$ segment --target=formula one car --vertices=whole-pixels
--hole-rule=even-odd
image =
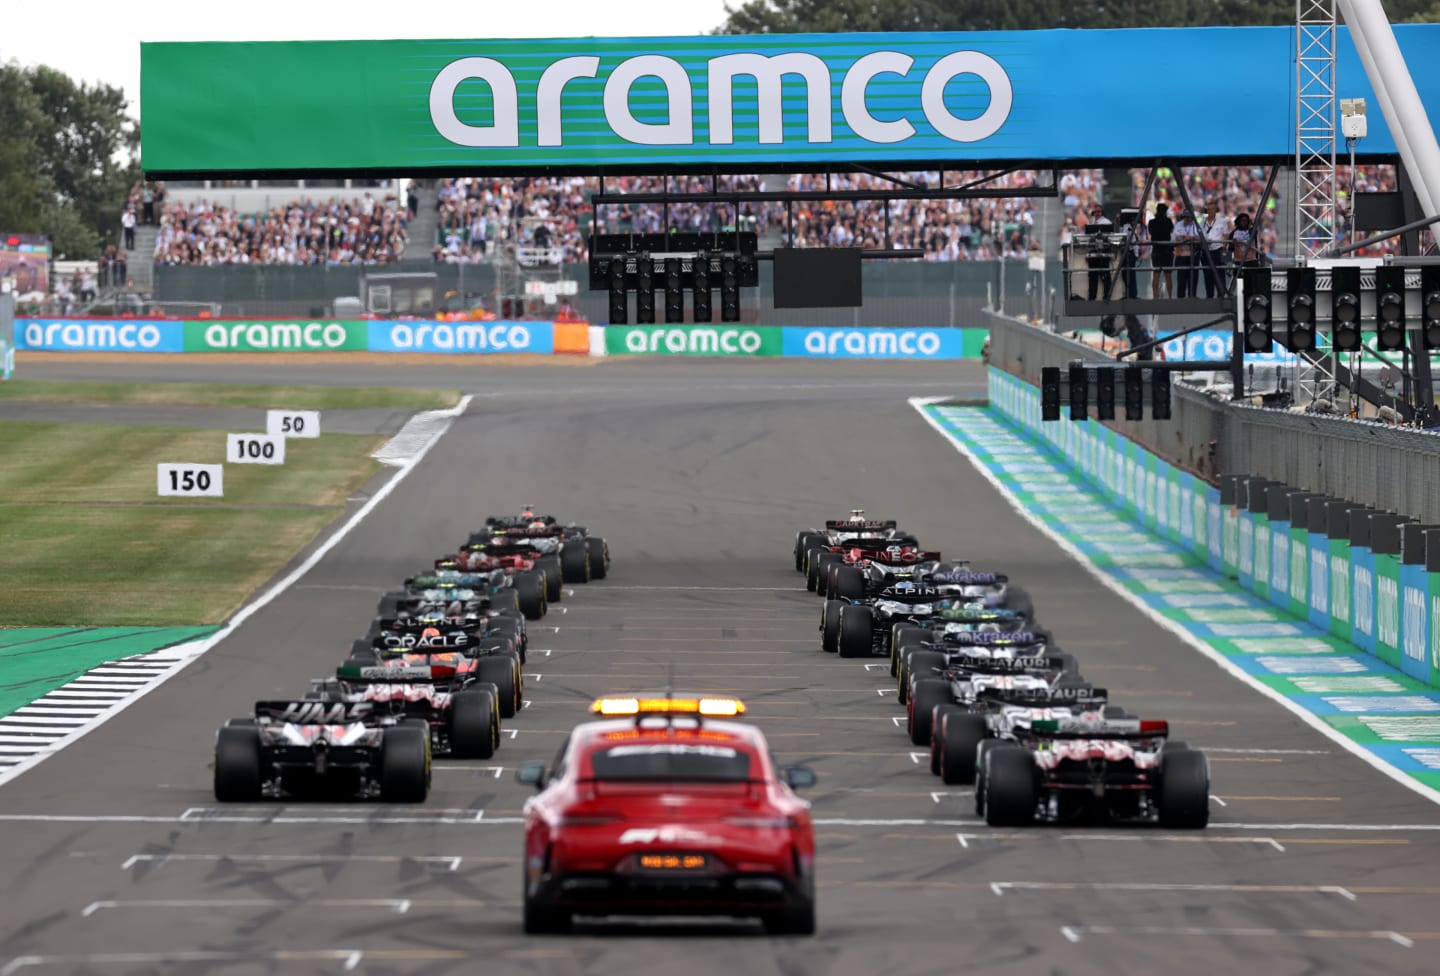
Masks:
[[[511,718],[523,707],[523,676],[521,659],[508,640],[482,637],[462,631],[443,632],[428,627],[418,633],[389,631],[374,639],[365,648],[358,640],[344,666],[351,668],[384,667],[398,668],[443,665],[453,667],[460,682],[475,680],[496,685],[501,718]]]
[[[520,611],[528,620],[539,619],[546,611],[543,585],[534,575],[530,576],[524,600],[520,589],[477,579],[474,583],[458,581],[471,578],[471,574],[419,574],[405,581],[406,589],[385,593],[377,605],[377,614],[382,617],[396,617],[403,611],[415,612],[424,609],[447,608],[456,603],[473,604],[476,609]],[[489,574],[472,574],[482,577]]]
[[[304,701],[257,701],[253,718],[229,720],[218,732],[215,747],[213,788],[216,799],[222,802],[249,802],[268,799],[340,796],[400,803],[423,802],[428,794],[431,777],[431,746],[424,722],[384,712],[368,701],[332,702]]]
[[[373,618],[364,641],[356,641],[356,647],[386,633],[417,633],[429,626],[447,633],[461,631],[487,637],[508,639],[524,661],[529,644],[524,615],[516,609],[494,609],[489,598],[478,598],[474,600],[430,601],[409,598],[408,594],[398,593],[386,597],[408,597],[404,600],[382,600],[380,609],[393,608],[393,616],[378,616]]]
[[[826,601],[821,617],[822,649],[838,652],[840,656],[852,658],[891,653],[893,631],[898,624],[923,625],[938,613],[968,606],[977,612],[984,606],[978,601],[948,595],[941,587],[901,579],[893,583],[865,602],[853,602],[840,599]],[[977,619],[976,624],[991,623],[997,630],[1003,621],[1008,625],[1019,619],[1011,614],[994,613],[989,620]]]
[[[931,655],[921,653],[912,657],[914,672],[910,675],[907,698],[907,734],[915,745],[927,745],[931,739],[935,717],[941,706],[952,704],[971,707],[987,689],[1033,690],[1040,691],[1065,687],[1088,688],[1072,655],[1062,653],[1020,654],[1012,656],[985,656],[976,649],[968,649],[962,653],[938,661],[924,660]],[[1051,697],[1057,697],[1060,692],[1052,690]]]
[[[945,566],[941,561],[941,553],[887,542],[884,546],[876,546],[871,539],[819,550],[814,560],[817,570],[816,593],[821,596],[859,601],[875,597],[878,593],[900,581],[923,582],[933,572]]]
[[[918,671],[924,676],[925,668],[946,666],[950,655],[963,655],[967,661],[1043,656],[1048,653],[1059,653],[1059,649],[1050,646],[1051,636],[1048,631],[1009,629],[1008,625],[1015,622],[1015,618],[1008,618],[1004,629],[989,624],[981,625],[988,628],[953,632],[919,631],[925,636],[918,640],[903,632],[900,646],[891,661],[897,678],[897,698],[902,705],[908,701],[910,687],[917,670],[914,661],[917,654],[923,654]],[[1002,611],[974,610],[977,616],[995,614]],[[908,632],[913,629],[908,625],[899,625],[894,629]]]
[[[501,710],[497,685],[479,679],[478,668],[467,668],[463,673],[456,665],[400,666],[380,665],[359,667],[346,665],[337,669],[335,678],[316,680],[309,695],[321,703],[370,703],[383,714],[423,720],[428,725],[433,752],[460,758],[491,758],[499,745]]]
[[[1082,716],[1094,718],[1124,718],[1124,710],[1107,705],[1108,691],[1080,681],[1050,683],[1031,675],[977,675],[971,680],[971,697],[967,702],[936,705],[931,714],[930,767],[947,785],[975,783],[981,744],[998,739],[1015,739],[1035,722]]]
[[[812,934],[815,928],[815,844],[808,807],[792,790],[814,784],[814,773],[803,767],[776,768],[761,732],[753,726],[723,719],[743,715],[744,705],[733,699],[668,696],[598,699],[591,708],[600,718],[574,728],[551,771],[537,763],[520,766],[516,778],[541,790],[525,804],[524,929],[532,933],[566,929],[575,915],[630,915],[690,914],[758,917],[771,933]]]
[[[565,582],[576,583],[606,578],[610,567],[610,556],[607,542],[602,538],[590,536],[585,526],[573,524],[562,524],[555,516],[538,514],[527,505],[518,516],[491,516],[486,518],[484,528],[470,535],[469,543],[497,542],[506,537],[518,540],[531,540],[537,550],[543,553],[558,553],[563,564]],[[580,565],[579,553],[584,553],[588,563],[583,569]]]
[[[991,826],[1025,826],[1037,820],[1064,822],[1096,817],[1108,820],[1154,822],[1165,828],[1198,829],[1209,824],[1209,768],[1205,755],[1181,742],[1169,741],[1167,722],[1126,718],[1096,718],[1089,714],[1031,723],[1028,730],[1015,732],[1015,741],[992,740],[981,748],[977,778],[977,804]]]
[[[852,509],[847,519],[825,521],[823,530],[807,529],[797,532],[794,547],[795,570],[807,573],[807,589],[815,590],[814,577],[811,573],[811,552],[860,540],[894,540],[897,544],[914,546],[918,544],[912,535],[899,531],[894,520],[864,519],[864,509]]]
[[[545,581],[544,591],[547,602],[560,602],[563,598],[563,571],[559,552],[542,554],[527,546],[497,546],[488,550],[484,548],[464,549],[457,553],[436,559],[433,565],[437,571],[487,573],[499,571],[510,573],[537,572],[542,573]]]

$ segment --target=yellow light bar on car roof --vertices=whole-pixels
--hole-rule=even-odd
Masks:
[[[629,716],[647,714],[696,714],[713,717],[736,716],[745,713],[745,705],[736,698],[666,698],[608,697],[598,699],[591,705],[591,711],[605,716]]]

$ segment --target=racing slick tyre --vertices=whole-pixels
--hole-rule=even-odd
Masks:
[[[1027,624],[1034,624],[1034,608],[1033,601],[1028,592],[1020,588],[1007,586],[1004,604],[1006,608],[1013,610],[1022,616]]]
[[[901,704],[907,704],[911,685],[917,680],[934,678],[932,668],[945,666],[946,658],[943,653],[925,650],[917,650],[901,658],[897,697]],[[917,674],[920,678],[916,679]]]
[[[220,729],[216,740],[213,789],[216,800],[222,802],[238,802],[255,801],[261,799],[262,773],[261,750],[259,732],[253,724],[248,726],[228,724]]]
[[[352,642],[352,646],[350,652],[350,657],[366,657],[373,656],[375,652],[370,639],[357,639]]]
[[[561,546],[560,556],[563,583],[588,583],[591,577],[591,567],[589,557],[584,540],[576,540],[565,541]]]
[[[867,606],[842,604],[840,610],[837,649],[841,658],[856,658],[867,657],[871,654],[873,638],[873,611]]]
[[[1028,750],[1016,745],[1001,744],[986,752],[984,774],[984,816],[989,826],[1026,826],[1034,822],[1037,797],[1037,787],[1034,761]]]
[[[939,678],[924,678],[915,682],[908,708],[908,723],[911,742],[917,745],[929,745],[933,729],[934,711],[936,707],[953,701],[950,682]]]
[[[523,614],[520,605],[520,594],[512,587],[503,587],[493,592],[489,598],[491,608],[503,611],[511,611]]]
[[[866,594],[866,589],[864,576],[860,569],[852,566],[840,566],[835,570],[830,595],[842,599],[854,601],[862,600]]]
[[[1047,653],[1048,657],[1059,660],[1062,671],[1061,679],[1073,678],[1077,680],[1082,679],[1078,663],[1073,654],[1057,650]]]
[[[830,566],[842,559],[839,553],[821,552],[814,561],[817,568],[815,593],[822,597],[828,595],[828,579]]]
[[[384,618],[394,618],[398,611],[399,603],[406,599],[407,595],[402,592],[388,592],[382,596],[377,605],[377,616]]]
[[[514,585],[519,598],[520,609],[527,620],[539,620],[547,613],[545,578],[543,574],[527,572],[516,575]]]
[[[985,812],[984,803],[985,794],[984,790],[987,755],[994,748],[1003,744],[1000,740],[992,739],[985,739],[980,744],[977,750],[975,762],[974,797],[974,814],[983,818]]]
[[[841,612],[845,605],[837,600],[826,600],[822,608],[822,639],[821,644],[822,650],[828,653],[837,653],[838,647]]]
[[[367,651],[357,651],[352,653],[350,657],[345,660],[345,667],[357,667],[361,668],[378,666],[380,662],[379,656],[372,648]]]
[[[806,572],[806,555],[811,548],[823,545],[825,541],[824,537],[818,533],[812,532],[802,532],[798,534],[794,549],[795,568],[797,572]]]
[[[907,643],[915,643],[923,641],[930,633],[930,629],[910,624],[894,624],[892,628],[890,644],[890,675],[898,678],[901,648]]]
[[[1160,781],[1157,804],[1160,826],[1172,829],[1197,829],[1207,827],[1209,814],[1209,785],[1208,764],[1203,753],[1188,748],[1182,743],[1168,743],[1161,751]]]
[[[590,579],[599,580],[606,578],[610,564],[608,545],[602,538],[586,538],[585,543],[590,565]]]
[[[488,759],[492,757],[499,743],[499,722],[500,718],[497,693],[483,687],[466,689],[454,694],[451,700],[450,729],[451,755],[456,758]]]
[[[563,575],[559,555],[551,554],[542,557],[536,562],[537,569],[543,572],[546,584],[545,589],[545,595],[547,602],[556,603],[561,602],[563,597]]]
[[[811,899],[781,911],[771,912],[760,917],[767,935],[813,935],[816,930],[816,914],[814,901]]]
[[[425,800],[429,792],[431,773],[430,741],[428,731],[407,723],[387,729],[383,734],[380,777],[380,799],[387,803],[419,803]]]
[[[938,705],[934,712],[934,726],[930,743],[930,760],[929,765],[931,773],[938,776],[941,772],[941,752],[940,743],[945,725],[950,715],[965,711],[958,705],[954,704]]]
[[[948,785],[964,785],[974,783],[976,775],[976,757],[979,745],[987,736],[988,730],[983,716],[967,713],[946,715],[946,720],[939,730],[941,780]]]
[[[805,562],[806,589],[813,592],[817,591],[820,571],[819,558],[824,550],[818,547],[807,550]]]
[[[890,538],[887,542],[890,545],[906,547],[920,548],[920,544],[917,538],[913,535],[901,533]]]
[[[498,702],[501,718],[512,718],[521,707],[521,692],[516,676],[515,660],[506,654],[481,658],[476,661],[475,676],[478,681],[493,683],[498,689]]]

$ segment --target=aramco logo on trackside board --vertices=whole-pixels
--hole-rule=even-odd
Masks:
[[[700,145],[722,146],[736,143],[736,117],[750,119],[752,97],[737,95],[737,78],[745,90],[754,85],[753,108],[760,144],[786,143],[785,78],[792,78],[804,91],[805,144],[832,144],[837,113],[850,132],[866,142],[885,145],[904,143],[916,135],[918,122],[956,144],[978,143],[997,133],[1009,117],[1015,97],[1011,79],[999,61],[973,49],[946,54],[921,73],[910,55],[895,51],[868,52],[843,68],[814,54],[796,51],[767,55],[751,52],[720,55],[690,68],[674,58],[654,53],[625,58],[602,74],[602,58],[592,55],[562,57],[546,66],[534,91],[533,115],[535,144],[541,147],[566,146],[566,86],[581,79],[604,80],[601,104],[606,125],[616,138],[638,145],[687,146],[696,145],[697,120],[706,126]],[[449,142],[464,147],[520,147],[522,105],[515,76],[502,61],[487,57],[464,57],[446,64],[435,76],[429,90],[429,115],[436,132]],[[947,101],[946,87],[960,78],[977,79],[988,91],[988,103],[975,117],[958,116]],[[484,123],[460,117],[455,104],[462,84],[483,81],[490,89],[492,110]],[[664,88],[665,120],[638,119],[631,104],[632,89],[641,81]],[[866,98],[873,82],[886,76],[884,101],[891,104],[902,90],[905,107],[897,117],[876,118]],[[833,104],[837,68],[840,82],[839,105]],[[571,90],[572,111],[584,102]],[[703,80],[704,97],[697,100],[696,89]],[[576,141],[593,142],[593,134]]]

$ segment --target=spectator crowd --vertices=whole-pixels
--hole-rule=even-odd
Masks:
[[[368,191],[360,199],[296,200],[260,213],[244,213],[205,201],[189,204],[177,201],[169,204],[160,220],[154,255],[155,263],[166,265],[205,265],[250,264],[280,265],[389,264],[403,258],[407,243],[407,215],[392,199],[378,200]]]

